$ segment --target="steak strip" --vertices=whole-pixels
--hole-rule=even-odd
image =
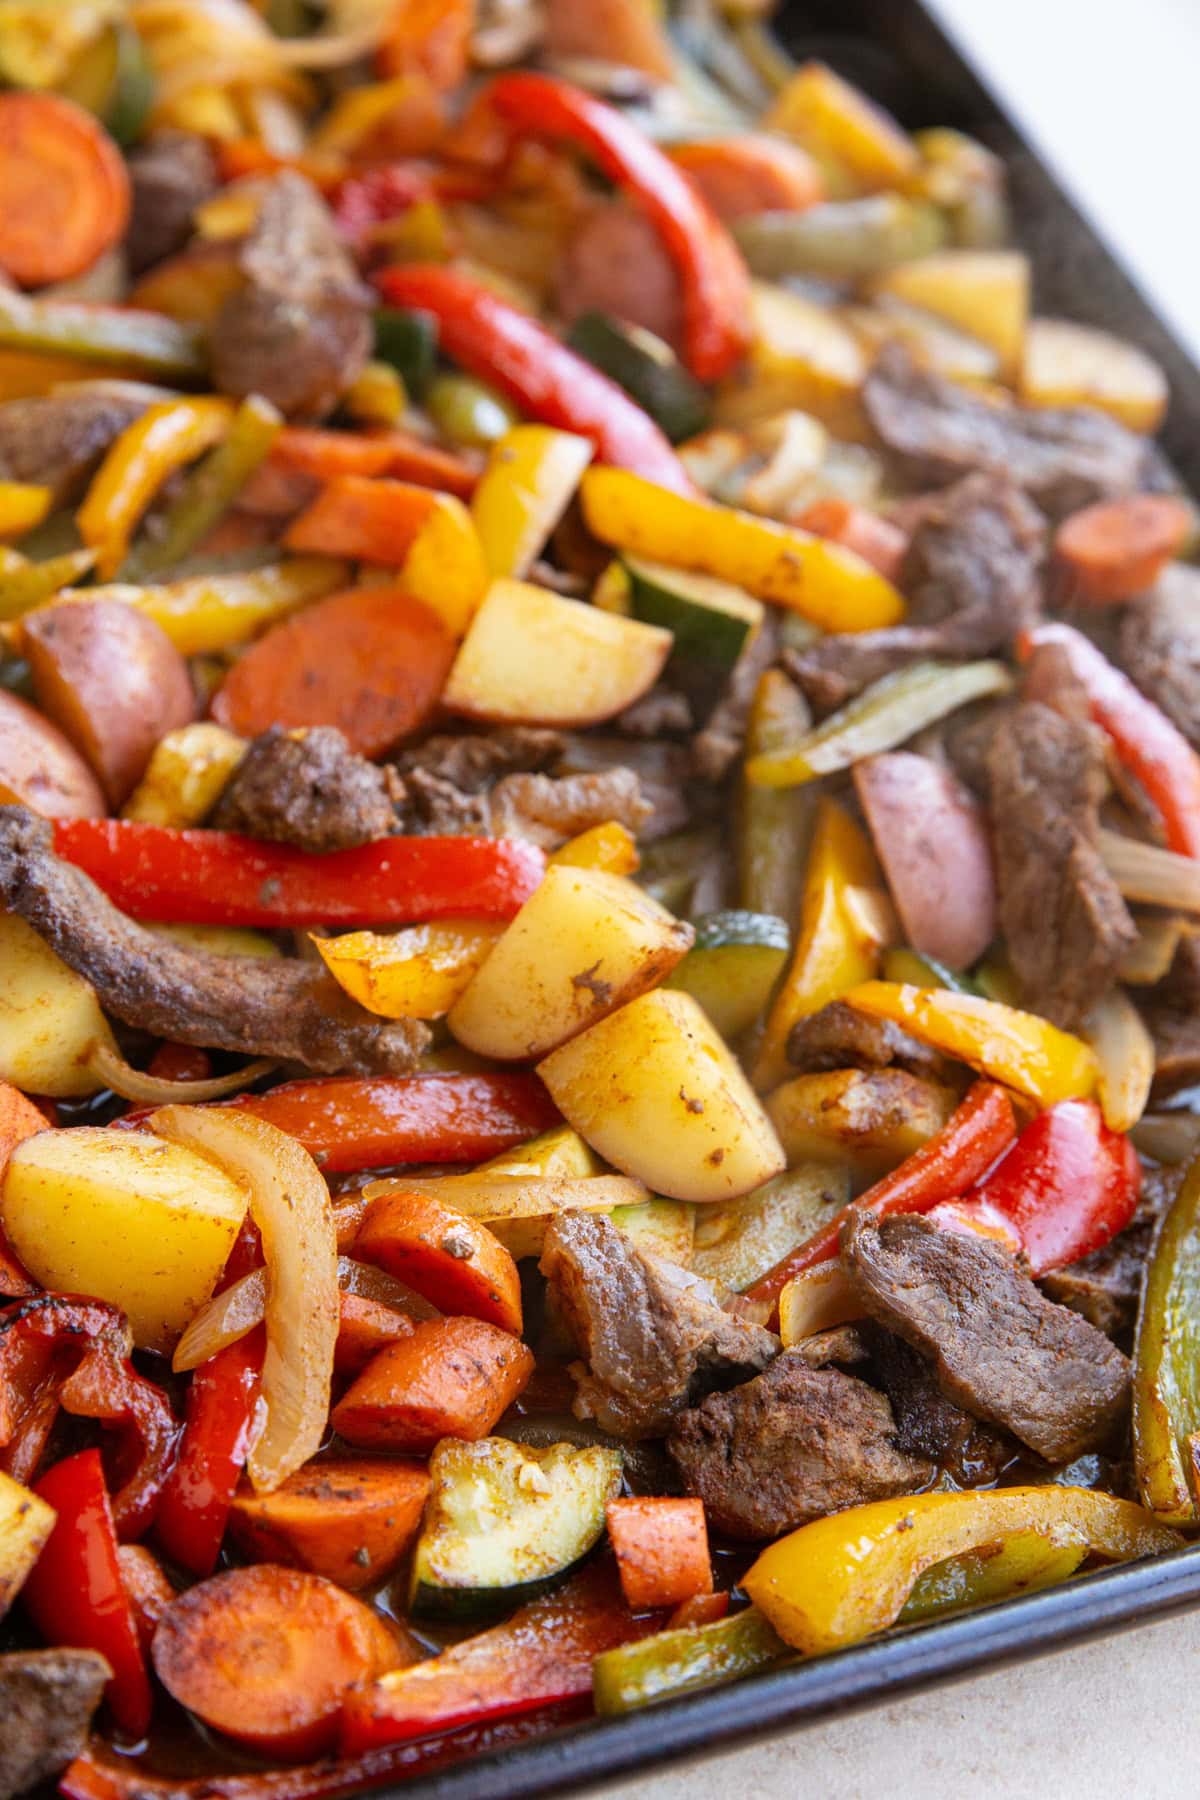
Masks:
[[[84,1748],[91,1720],[101,1702],[104,1686],[113,1673],[104,1657],[92,1649],[55,1648],[39,1650],[23,1649],[0,1655],[0,1796],[14,1796],[58,1775]]]
[[[192,948],[147,929],[118,910],[87,875],[52,852],[52,825],[19,806],[0,806],[0,903],[24,918],[70,967],[91,983],[105,1009],[122,1021],[180,1043],[298,1062],[319,1073],[399,1074],[411,1071],[429,1040],[428,1028],[414,1020],[382,1021],[354,1003],[318,965],[302,961],[217,955]]]

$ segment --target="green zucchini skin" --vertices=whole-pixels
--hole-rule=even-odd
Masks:
[[[672,442],[680,442],[704,430],[711,420],[711,403],[706,389],[680,364],[666,343],[640,328],[627,326],[599,311],[584,313],[572,324],[566,340],[569,346],[623,389],[651,416]]]
[[[732,670],[753,633],[760,627],[765,612],[762,603],[734,585],[710,577],[682,571],[649,560],[626,556],[621,560],[628,580],[628,610],[631,617],[672,630],[674,637],[673,658],[714,667],[724,674]]]
[[[429,314],[396,308],[377,308],[374,315],[376,357],[396,369],[410,394],[420,398],[434,376],[437,362],[438,331],[436,322]]]
[[[621,1488],[620,1450],[558,1443],[540,1449],[494,1436],[470,1443],[448,1438],[439,1443],[430,1462],[432,1489],[412,1562],[408,1610],[415,1619],[470,1622],[506,1612],[554,1586],[591,1553],[605,1532],[605,1505]]]
[[[789,953],[789,934],[785,921],[774,916],[743,911],[727,911],[706,916],[695,923],[695,944],[663,984],[688,992],[701,1004],[725,1037],[735,1039],[762,1014],[784,969]]]

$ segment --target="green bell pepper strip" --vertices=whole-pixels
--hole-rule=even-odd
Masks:
[[[734,222],[731,228],[753,274],[768,278],[804,275],[840,279],[869,275],[939,249],[948,236],[945,218],[932,204],[892,193],[839,202],[825,202],[801,212],[779,211],[749,215]]]
[[[82,580],[94,566],[97,554],[94,550],[83,549],[69,552],[43,560],[27,562],[21,566],[0,572],[0,620],[8,621],[16,619],[51,598],[61,590]]]
[[[207,361],[198,329],[156,313],[126,308],[93,306],[74,302],[30,299],[17,293],[0,291],[0,348],[76,357],[102,365],[115,364],[183,382],[194,382],[205,376]]]
[[[744,780],[736,829],[740,905],[748,911],[778,916],[793,925],[798,918],[807,849],[813,823],[814,799],[810,792],[754,786]],[[781,670],[767,670],[760,679],[747,724],[746,757],[776,754],[801,739],[811,726],[811,714],[800,691]]]
[[[183,488],[163,519],[161,534],[151,540],[143,540],[128,557],[120,573],[122,579],[142,581],[175,568],[202,541],[229,510],[269,452],[284,422],[278,410],[262,396],[252,395],[241,402],[225,439],[209,452],[190,473]]]
[[[1135,1343],[1133,1401],[1133,1450],[1138,1489],[1144,1504],[1157,1515],[1172,1522],[1191,1523],[1197,1518],[1196,1496],[1200,1488],[1200,1272],[1200,1160],[1191,1165],[1176,1198],[1161,1223],[1146,1272]]]

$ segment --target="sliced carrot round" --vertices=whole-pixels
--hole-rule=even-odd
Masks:
[[[351,1684],[376,1678],[407,1659],[381,1618],[362,1602],[321,1576],[268,1564],[224,1572],[193,1587],[165,1610],[154,1635],[152,1656],[156,1674],[173,1697],[207,1725],[244,1744],[279,1756],[317,1757],[334,1743],[343,1699]]]
[[[1116,603],[1151,588],[1168,562],[1180,552],[1194,526],[1190,504],[1175,495],[1139,494],[1093,504],[1069,516],[1059,528],[1055,541],[1056,554],[1069,583],[1069,598],[1094,603]]]
[[[400,1191],[379,1196],[369,1205],[355,1245],[355,1254],[400,1279],[442,1311],[484,1320],[518,1336],[523,1326],[519,1274],[513,1257],[485,1225],[465,1216],[431,1195]]]
[[[130,212],[130,183],[119,149],[94,117],[74,103],[51,94],[16,92],[0,95],[0,268],[22,286],[37,287],[81,274],[124,236]]]

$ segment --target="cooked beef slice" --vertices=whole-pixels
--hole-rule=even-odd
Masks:
[[[641,843],[653,842],[687,827],[693,821],[696,797],[690,746],[682,743],[659,740],[652,742],[612,734],[595,732],[569,735],[553,771],[559,776],[598,772],[611,767],[630,768],[638,778],[641,797],[653,810],[638,832]]]
[[[1043,1276],[1039,1284],[1052,1300],[1077,1312],[1110,1337],[1119,1338],[1131,1332],[1136,1319],[1143,1273],[1158,1221],[1174,1199],[1185,1171],[1181,1167],[1145,1169],[1137,1213],[1129,1226],[1106,1245],[1073,1264]]]
[[[916,1075],[936,1077],[946,1068],[943,1057],[889,1021],[872,1019],[843,1002],[834,1001],[797,1022],[787,1040],[787,1062],[804,1074],[852,1068],[879,1069],[896,1066]]]
[[[406,1073],[429,1042],[428,1027],[411,1020],[384,1021],[352,1002],[319,965],[306,961],[217,955],[191,948],[151,931],[119,911],[88,876],[52,853],[52,825],[19,806],[0,806],[0,903],[25,919],[68,965],[92,983],[103,1007],[120,1020],[172,1041],[298,1062],[319,1073]]]
[[[887,1395],[896,1423],[894,1440],[898,1450],[930,1460],[963,1487],[991,1482],[1019,1450],[1015,1442],[996,1428],[979,1422],[940,1392],[931,1365],[905,1341],[872,1320],[857,1327],[870,1361],[870,1380]]]
[[[396,801],[404,792],[394,770],[381,768],[353,752],[343,734],[331,726],[293,732],[275,726],[254,740],[224,789],[209,823],[215,827],[292,845],[315,854],[359,846],[391,834],[397,827]]]
[[[1160,1098],[1200,1082],[1200,937],[1189,935],[1181,938],[1167,976],[1147,992],[1141,1002],[1143,1014],[1154,1041],[1156,1060],[1154,1096]]]
[[[0,479],[50,486],[56,506],[71,498],[116,437],[143,414],[158,396],[154,390],[136,382],[109,381],[92,383],[42,396],[10,400],[0,405]]]
[[[932,1361],[940,1392],[976,1418],[1001,1427],[1053,1464],[1105,1447],[1122,1420],[1129,1400],[1129,1363],[1104,1334],[1071,1310],[1051,1302],[1000,1246],[974,1235],[942,1230],[922,1216],[902,1215],[881,1219],[853,1207],[842,1230],[842,1267],[868,1313]]]
[[[778,1340],[770,1332],[730,1316],[717,1305],[708,1284],[667,1262],[642,1253],[603,1213],[568,1212],[556,1218],[547,1231],[540,1266],[549,1283],[551,1299],[588,1368],[577,1371],[576,1414],[619,1436],[638,1438],[664,1435],[679,1412],[713,1389],[728,1386],[761,1370],[778,1351]]]
[[[571,837],[608,821],[616,821],[636,837],[653,809],[642,797],[637,775],[629,768],[615,767],[604,771],[558,777],[534,773],[505,776],[491,794],[489,828],[492,835],[521,837],[552,850]]]
[[[128,154],[127,163],[131,187],[131,220],[124,244],[131,271],[137,275],[182,248],[191,234],[193,214],[198,207],[218,190],[219,178],[215,159],[207,140],[182,130],[159,129]]]
[[[256,224],[238,251],[244,285],[222,306],[210,338],[211,367],[217,389],[232,396],[262,395],[290,417],[318,419],[328,414],[361,370],[371,352],[373,333],[370,298],[339,238],[331,214],[315,188],[302,176],[286,170],[265,183]]]
[[[774,663],[779,653],[778,632],[774,619],[766,615],[756,633],[744,646],[706,723],[692,740],[693,773],[704,782],[714,783],[721,781],[741,754],[751,707],[760,678]]]
[[[499,728],[484,734],[435,735],[399,757],[397,766],[403,775],[416,770],[447,782],[468,795],[485,793],[500,777],[514,773],[550,771],[563,751],[564,739],[556,730],[523,727]]]
[[[1045,553],[1045,520],[1013,483],[999,474],[973,474],[925,502],[899,581],[910,602],[907,623],[875,632],[834,635],[783,659],[816,709],[826,713],[874,681],[925,658],[958,659],[983,656],[1006,649],[1016,634],[1036,621],[1041,606],[1041,567]]]
[[[863,400],[874,430],[904,474],[918,484],[934,486],[975,470],[1013,481],[1055,519],[1097,500],[1139,490],[1154,476],[1145,441],[1105,413],[1089,408],[1041,408],[997,404],[921,367],[903,347],[893,344],[882,351],[864,383]]]
[[[628,736],[653,740],[669,734],[683,735],[694,729],[693,707],[685,693],[660,683],[613,720],[616,729]]]
[[[19,1650],[0,1655],[0,1796],[14,1796],[58,1775],[84,1747],[92,1717],[98,1707],[111,1670],[103,1655],[87,1649]]]
[[[1100,803],[1106,790],[1103,753],[1094,731],[1038,703],[1025,703],[1005,715],[993,734],[987,756],[1000,921],[1012,964],[1031,1005],[1063,1027],[1075,1025],[1112,982],[1120,957],[1136,938],[1135,925],[1097,849]]]
[[[766,1541],[819,1517],[861,1504],[920,1490],[933,1478],[933,1462],[900,1449],[895,1440],[895,1421],[887,1397],[857,1378],[834,1368],[813,1369],[803,1353],[791,1349],[778,1356],[762,1374],[731,1391],[712,1395],[678,1419],[666,1445],[680,1472],[687,1492],[702,1499],[710,1527],[739,1539]]]
[[[1200,747],[1200,570],[1176,564],[1166,571],[1154,589],[1125,610],[1118,638],[1118,660],[1139,688],[1157,703],[1193,745]]]

